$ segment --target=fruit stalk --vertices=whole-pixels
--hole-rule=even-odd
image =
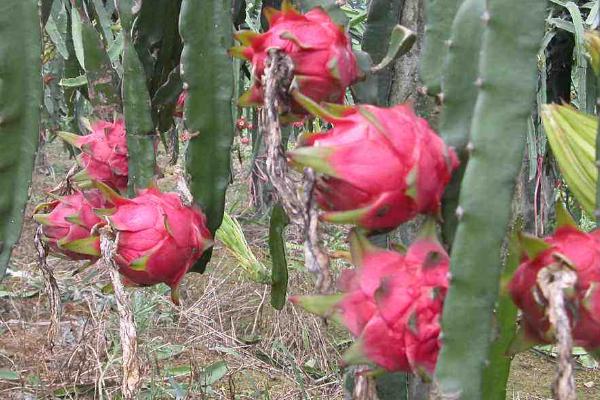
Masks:
[[[315,172],[310,168],[304,168],[304,196],[299,195],[294,184],[289,177],[287,162],[283,152],[281,129],[279,115],[281,109],[289,106],[289,88],[292,81],[293,71],[293,64],[291,58],[278,49],[271,49],[265,62],[264,86],[264,108],[259,119],[259,128],[263,130],[263,135],[267,149],[267,173],[272,184],[277,192],[286,213],[292,222],[300,227],[304,233],[304,252],[306,269],[318,275],[317,286],[320,291],[326,291],[330,283],[329,274],[329,260],[327,254],[320,248],[318,229],[318,215],[313,198],[313,193],[315,185]]]
[[[122,382],[121,387],[123,399],[128,400],[136,399],[141,382],[141,373],[139,360],[137,354],[137,335],[131,303],[130,299],[124,288],[119,272],[119,268],[113,259],[117,249],[116,239],[109,225],[100,229],[100,244],[103,262],[109,271],[115,295],[119,319],[119,331],[123,358],[122,367]]]

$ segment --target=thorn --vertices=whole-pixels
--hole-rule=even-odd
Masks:
[[[475,86],[479,88],[481,88],[483,85],[483,79],[480,77],[478,77],[475,82]]]
[[[488,23],[491,17],[489,11],[485,10],[483,13],[481,18],[483,23],[486,24]]]
[[[473,152],[475,147],[474,146],[473,142],[469,141],[466,146],[466,149],[470,155]]]
[[[189,84],[186,82],[184,82],[182,86],[183,88],[183,90],[188,90],[189,88]]]
[[[454,42],[450,39],[449,39],[444,42],[447,47],[450,48],[452,47],[453,43]]]
[[[464,214],[464,209],[459,205],[456,209],[455,213],[457,218],[459,221],[463,219],[462,218]]]

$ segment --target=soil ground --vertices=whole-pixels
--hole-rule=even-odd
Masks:
[[[338,365],[339,355],[350,343],[350,338],[334,324],[328,325],[289,304],[279,313],[270,308],[268,287],[249,280],[237,261],[218,243],[206,274],[188,274],[182,284],[182,307],[176,307],[168,300],[168,288],[163,286],[130,291],[139,335],[140,352],[145,376],[141,399],[342,399],[342,376]],[[120,347],[114,300],[110,294],[103,292],[109,280],[106,272],[98,264],[73,275],[83,265],[52,257],[48,258],[60,286],[63,305],[60,336],[53,350],[47,347],[46,333],[49,321],[48,305],[32,242],[35,227],[31,219],[33,205],[44,200],[44,191],[56,185],[72,163],[57,142],[46,147],[49,165],[54,171],[50,176],[36,169],[21,241],[14,252],[10,267],[12,272],[0,284],[0,399],[114,399],[119,386]],[[550,399],[555,363],[551,357],[528,351],[517,356],[513,363],[506,399]],[[259,259],[265,259],[267,225],[264,220],[247,218],[248,191],[247,166],[238,166],[228,197],[228,211],[242,222],[248,243]],[[302,270],[302,255],[298,247],[290,244],[289,251],[291,293],[310,293],[313,289],[313,277]],[[600,399],[600,372],[595,369],[580,368],[576,371],[579,399]]]

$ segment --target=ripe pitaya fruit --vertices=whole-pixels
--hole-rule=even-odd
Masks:
[[[62,255],[75,260],[97,260],[100,256],[99,237],[91,233],[93,227],[103,221],[95,214],[94,209],[110,207],[97,189],[85,192],[78,191],[71,195],[61,197],[51,202],[37,206],[33,218],[42,225],[43,239],[48,243],[50,252],[58,255]],[[49,213],[40,213],[43,211],[49,211]]]
[[[317,182],[317,201],[324,211],[322,219],[332,222],[354,224],[370,230],[390,230],[415,217],[418,213],[435,214],[439,212],[441,197],[454,169],[459,165],[457,156],[430,127],[426,120],[416,116],[409,105],[399,105],[389,108],[381,108],[369,105],[349,106],[330,105],[322,108],[297,92],[293,95],[315,114],[333,124],[333,129],[327,132],[311,133],[302,139],[299,147],[288,153],[291,162],[301,167],[311,167],[321,175]]]
[[[184,89],[180,94],[178,97],[175,108],[173,112],[173,116],[180,118],[182,118],[183,117],[185,102],[187,98],[188,92],[187,94],[187,90]]]
[[[565,296],[566,307],[571,323],[572,334],[575,345],[591,350],[597,350],[600,346],[600,265],[600,229],[589,233],[580,231],[573,222],[563,218],[564,223],[550,236],[543,239],[529,239],[522,244],[530,252],[525,252],[521,263],[509,284],[509,290],[514,302],[522,311],[521,325],[524,336],[520,339],[529,344],[553,342],[555,338],[546,313],[547,302],[537,282],[538,276],[543,269],[558,265],[570,268],[577,274],[577,281],[573,291]],[[557,212],[565,215],[566,211],[559,206]]]
[[[81,183],[85,188],[91,180],[100,181],[119,191],[127,190],[128,176],[127,143],[124,120],[118,119],[113,122],[99,120],[91,124],[91,134],[81,136],[64,132],[58,132],[61,138],[81,150],[82,152],[78,157],[78,161],[83,170],[74,176],[74,180]]]
[[[353,233],[351,237],[352,260],[358,267],[354,272],[344,272],[338,284],[344,293],[341,298],[337,296],[326,298],[315,296],[297,297],[290,299],[313,312],[318,312],[322,315],[332,315],[344,324],[354,336],[358,337],[357,342],[346,352],[345,359],[349,363],[370,361],[389,371],[407,371],[431,374],[434,370],[440,346],[439,336],[440,328],[439,321],[448,285],[449,256],[435,238],[422,236],[413,243],[404,254],[375,247],[365,238]]]
[[[108,200],[115,204],[114,211],[105,214],[111,226],[118,234],[118,243],[115,259],[126,284],[145,286],[164,283],[171,287],[171,296],[174,303],[179,304],[178,284],[189,269],[213,243],[210,231],[207,229],[205,216],[201,211],[184,205],[176,193],[164,193],[155,188],[141,190],[135,198],[129,199],[123,198],[106,186],[96,182]]]
[[[231,49],[229,54],[252,62],[254,79],[252,88],[240,98],[239,104],[243,106],[261,105],[263,101],[263,90],[261,82],[269,49],[277,48],[286,53],[293,61],[295,79],[301,92],[317,102],[325,101],[329,102],[342,103],[347,88],[359,78],[359,71],[356,59],[352,51],[351,42],[343,27],[336,25],[321,7],[315,8],[303,15],[293,8],[288,0],[284,0],[281,10],[266,7],[265,15],[269,22],[270,27],[263,35],[252,31],[239,31],[234,37],[243,45]],[[307,114],[300,104],[292,102],[292,114],[302,116]]]

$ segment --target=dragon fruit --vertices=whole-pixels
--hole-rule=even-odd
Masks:
[[[83,170],[74,176],[74,180],[87,187],[91,180],[100,181],[119,191],[123,191],[127,189],[128,177],[127,144],[124,119],[118,119],[113,122],[99,120],[91,124],[91,133],[83,136],[65,132],[59,132],[58,135],[64,140],[83,151],[78,157],[78,161]]]
[[[325,101],[329,102],[342,103],[347,88],[359,78],[359,70],[351,46],[351,41],[341,26],[336,25],[322,8],[317,7],[304,14],[299,13],[289,2],[284,0],[281,10],[266,7],[265,14],[271,28],[262,34],[251,31],[239,31],[234,37],[243,45],[230,49],[230,55],[251,61],[253,68],[253,85],[240,99],[239,103],[243,106],[261,105],[263,101],[263,90],[261,80],[264,73],[266,59],[270,49],[276,48],[286,53],[291,59],[294,65],[295,80],[301,92],[317,102]],[[307,113],[299,103],[291,102],[291,113],[296,116],[303,116]]]
[[[351,236],[352,261],[359,267],[354,271],[345,271],[337,284],[343,292],[342,296],[336,295],[326,298],[319,296],[292,297],[292,301],[324,316],[332,316],[344,324],[352,334],[359,338],[344,356],[348,363],[371,362],[389,371],[407,371],[429,374],[434,370],[440,346],[439,336],[440,330],[439,320],[448,285],[449,258],[442,246],[430,235],[420,237],[408,248],[405,254],[376,247],[355,232]]]
[[[569,222],[561,224],[554,234],[544,239],[537,239],[528,238],[522,246],[530,251],[524,253],[522,261],[509,284],[508,288],[515,304],[522,310],[521,327],[524,341],[531,345],[537,343],[550,343],[554,341],[554,334],[546,312],[547,302],[537,282],[540,271],[553,266],[565,266],[575,271],[577,278],[574,290],[566,294],[565,299],[567,311],[570,319],[574,344],[590,350],[597,350],[600,346],[600,294],[598,288],[600,284],[600,229],[589,233],[580,231],[572,221],[562,219]],[[567,213],[559,208],[559,212]],[[533,245],[526,243],[533,241]]]
[[[173,116],[180,118],[182,118],[183,117],[185,102],[187,98],[188,92],[187,94],[187,90],[183,90],[178,97],[175,108],[173,114]]]
[[[293,96],[315,114],[333,124],[333,129],[327,132],[309,133],[301,139],[299,147],[288,153],[291,163],[300,167],[310,167],[321,174],[317,181],[316,200],[324,212],[321,218],[328,222],[354,224],[370,230],[390,230],[420,214],[435,214],[439,212],[442,195],[454,169],[458,166],[458,159],[454,151],[446,146],[424,119],[417,117],[409,105],[399,105],[389,108],[381,108],[369,105],[350,106],[330,105],[320,106],[296,91]]]
[[[73,194],[58,198],[51,202],[38,205],[35,210],[34,219],[42,225],[43,240],[47,242],[51,252],[75,260],[88,260],[95,261],[100,257],[99,237],[91,233],[93,227],[103,221],[95,214],[94,209],[100,209],[112,206],[104,200],[100,192],[95,190],[85,192],[78,191]],[[49,211],[49,213],[41,213],[41,211]]]
[[[127,199],[120,196],[106,185],[96,182],[96,186],[101,189],[106,198],[116,206],[111,212],[105,212],[110,225],[118,234],[118,244],[115,256],[115,260],[119,267],[125,284],[141,286],[148,286],[160,283],[164,283],[171,287],[171,296],[174,303],[179,304],[178,284],[190,268],[213,243],[210,231],[207,229],[205,216],[201,211],[184,205],[176,193],[164,193],[155,188],[142,189],[135,198]]]

